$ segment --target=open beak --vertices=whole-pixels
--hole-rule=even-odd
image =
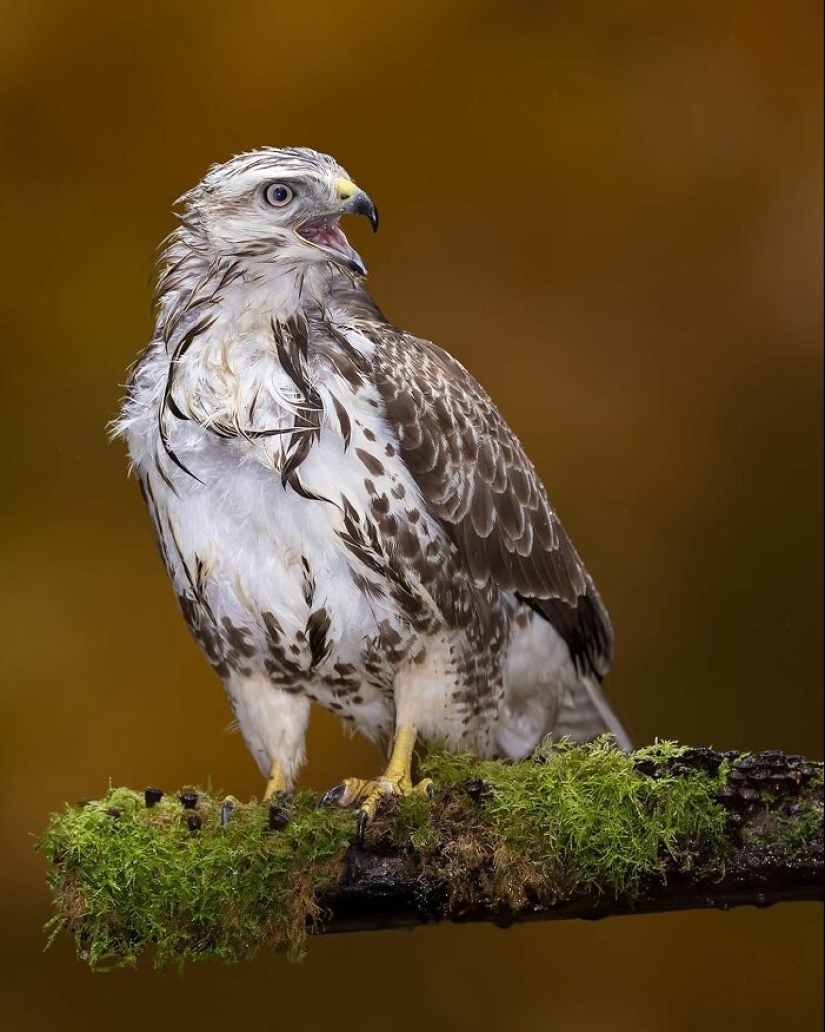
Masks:
[[[371,198],[362,190],[348,180],[339,179],[336,184],[336,192],[340,202],[332,209],[307,219],[298,225],[296,232],[299,237],[327,254],[330,258],[356,274],[363,276],[367,275],[367,269],[362,259],[349,243],[339,224],[341,216],[347,214],[356,214],[366,216],[372,226],[373,232],[377,231],[379,220],[378,212]]]

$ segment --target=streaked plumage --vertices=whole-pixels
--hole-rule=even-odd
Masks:
[[[290,783],[301,762],[310,703],[322,705],[375,741],[389,743],[398,725],[412,725],[421,737],[484,755],[524,756],[547,734],[583,740],[608,729],[627,742],[600,689],[614,649],[611,628],[601,601],[519,442],[479,384],[446,352],[387,323],[363,286],[363,265],[337,228],[337,216],[348,211],[374,215],[372,204],[332,159],[305,149],[264,149],[215,167],[183,200],[183,215],[162,256],[154,337],[134,368],[118,426],[138,475],[165,563],[186,620],[224,685],[249,748],[265,774],[277,761]]]

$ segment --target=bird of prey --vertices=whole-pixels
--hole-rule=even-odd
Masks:
[[[183,616],[224,686],[246,744],[267,780],[265,799],[289,791],[305,756],[304,741],[312,702],[327,709],[387,750],[388,764],[378,779],[348,778],[325,795],[326,803],[358,804],[364,822],[384,796],[431,791],[429,783],[413,784],[410,764],[417,739],[486,757],[524,757],[546,736],[582,741],[610,731],[623,748],[629,742],[600,688],[613,654],[613,634],[604,606],[524,450],[488,395],[461,364],[434,344],[397,328],[383,316],[364,286],[366,267],[338,225],[342,215],[360,214],[378,228],[376,205],[333,158],[306,148],[264,148],[213,167],[181,201],[180,225],[168,239],[160,261],[153,337],[133,368],[116,430],[125,440]]]

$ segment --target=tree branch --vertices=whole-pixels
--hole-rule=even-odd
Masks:
[[[412,926],[437,921],[491,921],[503,926],[525,920],[579,918],[823,899],[823,766],[777,752],[746,755],[660,745],[626,756],[601,742],[585,747],[551,746],[522,763],[477,762],[437,751],[423,758],[421,766],[440,788],[433,803],[414,797],[385,806],[358,844],[351,812],[318,810],[308,793],[283,806],[237,805],[231,812],[207,795],[167,796],[147,808],[145,796],[122,789],[53,818],[44,839],[56,904],[55,928],[68,928],[88,961],[133,962],[145,945],[156,944],[156,961],[214,956],[236,960],[266,945],[301,951],[306,934]]]
[[[647,875],[630,891],[614,895],[607,886],[589,885],[549,898],[528,898],[515,910],[504,900],[484,894],[451,893],[449,882],[428,878],[416,855],[379,841],[376,849],[349,847],[345,872],[340,882],[322,894],[320,903],[328,915],[321,930],[328,932],[411,926],[446,920],[459,922],[490,921],[505,927],[516,921],[543,919],[598,918],[632,914],[710,908],[726,910],[743,905],[765,907],[784,901],[823,901],[822,767],[776,751],[756,755],[720,754],[707,749],[689,749],[664,764],[643,756],[634,764],[640,773],[658,779],[696,779],[722,775],[716,787],[716,803],[725,816],[724,834],[726,847],[714,855],[707,855],[707,843],[697,839],[679,859],[665,852],[660,869]],[[471,793],[478,794],[479,786],[469,785]]]

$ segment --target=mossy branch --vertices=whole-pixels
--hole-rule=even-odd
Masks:
[[[435,750],[421,759],[421,770],[439,786],[435,801],[413,798],[389,803],[369,827],[364,843],[355,844],[352,812],[318,809],[311,793],[299,794],[285,811],[253,802],[222,810],[220,801],[202,791],[188,798],[168,795],[150,807],[144,795],[123,788],[54,816],[43,838],[56,909],[51,928],[72,933],[80,955],[93,965],[134,963],[143,949],[154,944],[156,964],[210,957],[239,960],[266,946],[301,952],[308,933],[407,926],[441,920],[510,922],[529,919],[589,917],[823,898],[823,766],[776,752],[744,755],[660,744],[626,756],[602,740],[586,747],[551,745],[523,763],[479,762]]]

